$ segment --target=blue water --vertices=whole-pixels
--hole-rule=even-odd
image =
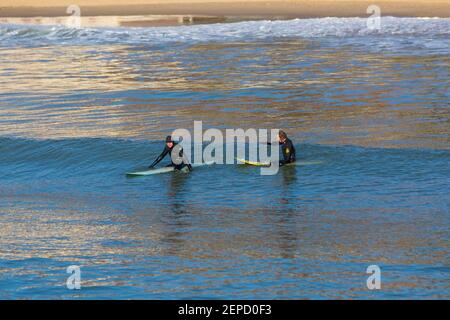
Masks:
[[[329,18],[270,22],[265,21],[168,28],[74,29],[51,27],[0,25],[0,299],[88,299],[311,298],[449,299],[449,132],[449,19],[418,19],[384,18],[381,31],[366,30],[364,19]],[[162,139],[176,128],[192,129],[194,121],[203,121],[204,128],[281,128],[286,130],[296,145],[300,165],[282,168],[276,176],[260,176],[259,168],[236,165],[212,165],[196,168],[191,174],[174,173],[127,179],[125,172],[146,167],[163,148]],[[382,289],[368,291],[366,268],[374,264],[382,268]],[[81,266],[81,290],[66,289],[67,266]]]

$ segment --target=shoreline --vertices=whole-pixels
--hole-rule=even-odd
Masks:
[[[3,0],[0,6],[0,17],[4,18],[57,17],[69,16],[66,12],[67,6],[75,2],[81,7],[81,16],[168,16],[178,16],[182,15],[233,18],[241,20],[270,19],[316,18],[325,17],[368,17],[367,8],[371,5],[379,5],[382,16],[413,17],[431,17],[450,18],[450,0],[352,0],[279,0],[257,1],[226,0],[134,0],[129,4],[124,0],[103,0],[99,4],[92,5],[86,0],[75,1],[55,0],[49,0],[36,4],[29,0]]]

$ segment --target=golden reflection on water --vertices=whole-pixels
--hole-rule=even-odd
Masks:
[[[83,266],[120,264],[123,257],[129,255],[142,258],[175,256],[183,259],[220,260],[224,258],[238,261],[242,256],[256,261],[260,259],[308,259],[322,263],[370,263],[374,260],[381,264],[416,265],[441,264],[447,256],[445,251],[423,252],[420,256],[421,248],[429,248],[431,240],[434,248],[447,248],[446,241],[428,237],[418,238],[416,234],[431,226],[428,220],[425,225],[418,223],[406,226],[403,222],[383,222],[383,216],[357,217],[351,215],[336,217],[334,212],[317,210],[315,215],[301,210],[291,214],[278,214],[270,210],[246,210],[222,207],[209,219],[202,219],[203,224],[199,225],[196,216],[202,217],[201,208],[189,207],[180,209],[189,213],[184,217],[181,211],[176,212],[159,207],[129,215],[118,212],[105,215],[104,209],[91,207],[87,212],[79,202],[70,204],[71,200],[57,204],[66,205],[68,209],[52,210],[31,210],[27,208],[12,209],[1,216],[0,260],[19,260],[37,258],[53,259],[61,263],[76,260]],[[202,269],[192,269],[173,266],[173,273],[202,273]],[[305,277],[323,277],[327,274],[309,273]],[[302,277],[301,268],[295,270],[294,277]]]
[[[161,51],[144,46],[104,45],[99,48],[80,46],[59,46],[32,48],[1,49],[0,72],[1,134],[50,138],[73,137],[111,137],[159,139],[170,130],[177,128],[192,128],[194,119],[204,121],[205,127],[258,128],[284,128],[298,141],[337,145],[346,144],[381,147],[449,149],[449,112],[445,84],[448,84],[449,56],[392,56],[373,53],[363,53],[344,47],[339,50],[317,49],[310,41],[298,41],[269,43],[198,44],[187,47],[175,47]],[[411,96],[424,99],[418,101],[410,100]]]

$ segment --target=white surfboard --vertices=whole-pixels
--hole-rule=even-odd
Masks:
[[[175,171],[175,167],[164,167],[160,168],[154,168],[142,171],[133,172],[129,172],[125,174],[130,177],[135,176],[145,176],[157,174],[167,173]],[[206,165],[211,165],[215,163],[213,162],[207,162],[203,163],[197,164],[192,164],[192,167],[196,168],[199,167]]]

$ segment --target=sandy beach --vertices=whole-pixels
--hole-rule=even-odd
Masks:
[[[355,0],[270,0],[266,1],[254,0],[136,0],[129,1],[123,0],[105,0],[95,1],[80,0],[76,1],[60,0],[49,0],[38,2],[30,0],[2,0],[0,7],[0,17],[44,17],[67,16],[66,9],[68,5],[75,4],[80,5],[83,16],[104,16],[111,15],[118,16],[141,15],[187,15],[226,16],[248,18],[297,18],[320,17],[344,17],[367,16],[366,10],[371,5],[379,5],[383,16],[436,17],[450,17],[450,0]]]

